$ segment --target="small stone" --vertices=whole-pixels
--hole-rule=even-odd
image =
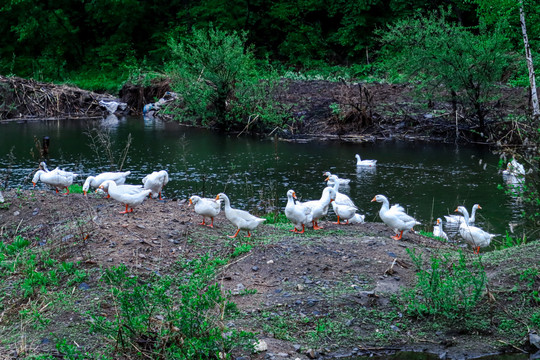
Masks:
[[[18,211],[16,211],[12,214],[15,216],[21,215],[20,214],[20,212]]]
[[[253,269],[251,270],[255,272],[259,270],[259,267],[257,266],[253,266],[252,268]]]
[[[281,352],[276,355],[283,358],[285,358],[289,357],[289,354]]]
[[[318,353],[314,350],[313,349],[309,349],[306,353],[307,357],[311,359],[316,359],[318,357]]]
[[[112,258],[108,258],[107,261],[109,262],[113,262],[113,259]]]
[[[33,211],[32,215],[34,216],[38,214],[39,212],[39,208],[35,208]]]
[[[140,254],[138,255],[140,259],[141,257],[142,259],[146,258],[146,255],[144,254]]]
[[[300,344],[294,344],[293,347],[295,351],[296,352],[300,352],[302,347]]]
[[[136,226],[140,229],[145,229],[147,228],[143,225],[140,225],[140,224]]]
[[[90,286],[86,283],[84,282],[80,284],[78,288],[81,290],[89,290],[90,288]]]
[[[258,342],[254,344],[254,351],[256,352],[260,352],[267,351],[268,347],[267,343],[263,340],[258,340]]]
[[[268,259],[267,264],[272,264],[275,262],[273,260],[269,260]]]

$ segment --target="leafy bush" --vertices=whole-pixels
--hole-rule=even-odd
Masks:
[[[413,289],[404,291],[403,298],[406,303],[406,308],[409,314],[419,316],[429,315],[434,316],[441,316],[451,320],[466,317],[471,310],[475,308],[482,297],[487,281],[486,274],[481,262],[475,259],[472,264],[468,264],[462,252],[459,252],[459,257],[456,261],[448,254],[444,254],[440,257],[431,256],[429,269],[424,268],[424,262],[421,255],[407,249],[409,254],[417,269],[417,282]]]
[[[118,314],[114,319],[110,320],[100,315],[92,315],[93,322],[92,330],[103,332],[116,339],[117,345],[124,350],[142,352],[153,358],[191,359],[196,358],[217,358],[222,354],[228,354],[235,348],[250,348],[256,339],[253,334],[226,328],[223,322],[224,317],[230,310],[235,308],[222,293],[219,284],[213,283],[217,267],[225,262],[218,260],[210,260],[207,256],[200,259],[179,263],[180,271],[190,275],[182,278],[156,277],[146,282],[136,276],[128,274],[126,266],[122,266],[106,270],[103,277],[104,281],[110,285],[114,303],[118,310]]]
[[[191,38],[185,38],[178,41],[172,39],[168,42],[175,59],[167,64],[166,71],[171,80],[171,87],[183,97],[184,107],[177,116],[180,121],[202,121],[202,125],[213,126],[226,130],[239,130],[259,120],[253,127],[278,126],[282,124],[283,115],[278,103],[272,99],[277,83],[277,77],[270,72],[263,74],[257,69],[256,61],[251,48],[246,47],[246,33],[227,32],[209,26],[209,29],[194,29]]]
[[[484,131],[485,117],[489,110],[486,103],[497,99],[499,95],[496,91],[503,76],[513,65],[515,60],[510,51],[510,44],[504,32],[505,23],[490,31],[484,26],[473,29],[468,29],[450,20],[450,11],[441,10],[428,16],[418,16],[412,19],[408,17],[396,22],[385,31],[379,31],[382,43],[385,47],[387,59],[386,64],[388,70],[401,72],[411,79],[416,80],[422,94],[428,96],[438,95],[452,102],[455,111],[458,103],[462,103],[472,113],[476,115],[480,131]]]

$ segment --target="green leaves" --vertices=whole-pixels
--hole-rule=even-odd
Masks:
[[[385,31],[380,31],[381,41],[385,48],[387,69],[405,74],[408,79],[418,81],[418,88],[422,90],[423,95],[431,98],[440,97],[454,104],[461,103],[468,112],[476,116],[479,130],[483,132],[485,116],[490,110],[486,103],[497,99],[499,95],[496,91],[505,72],[509,70],[515,60],[510,50],[509,42],[503,31],[504,23],[490,31],[485,26],[469,29],[452,22],[447,11],[441,10],[440,14],[435,12],[426,17],[417,17],[396,22]]]

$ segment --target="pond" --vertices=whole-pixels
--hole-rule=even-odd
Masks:
[[[8,187],[32,188],[31,178],[39,162],[39,151],[37,146],[45,136],[51,138],[47,162],[50,168],[59,167],[80,174],[76,182],[82,185],[87,176],[110,170],[106,149],[102,148],[97,152],[90,147],[89,130],[98,128],[109,135],[114,144],[112,154],[118,159],[130,133],[132,140],[122,169],[132,171],[127,183],[140,184],[143,177],[150,172],[165,169],[169,172],[170,181],[162,193],[167,198],[185,199],[194,194],[214,197],[219,192],[226,192],[231,199],[233,207],[248,209],[259,213],[285,207],[287,189],[294,189],[302,200],[318,199],[325,185],[323,172],[328,171],[351,180],[350,185],[342,190],[351,197],[367,221],[381,222],[377,215],[381,205],[370,201],[376,194],[385,194],[392,204],[399,203],[422,224],[415,229],[431,231],[436,218],[448,214],[454,214],[457,205],[464,205],[469,209],[477,202],[483,207],[477,214],[477,225],[492,233],[503,234],[495,240],[501,240],[509,229],[509,223],[518,223],[521,205],[497,186],[504,183],[497,165],[500,158],[486,146],[468,147],[434,143],[379,142],[358,144],[335,142],[320,142],[296,143],[219,134],[204,130],[142,117],[117,118],[113,116],[102,120],[65,120],[5,123],[0,125],[0,181],[9,174]],[[357,167],[355,156],[358,152],[363,159],[374,159],[378,160],[376,168]]]

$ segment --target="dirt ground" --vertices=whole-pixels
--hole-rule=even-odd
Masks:
[[[255,231],[252,239],[236,238],[233,243],[248,242],[254,245],[253,249],[225,267],[219,277],[224,289],[236,294],[248,289],[250,294],[233,296],[233,300],[244,315],[235,326],[256,332],[268,345],[268,350],[259,356],[262,360],[269,352],[276,359],[291,357],[303,359],[324,354],[335,357],[378,353],[390,349],[409,349],[432,352],[449,359],[501,351],[507,348],[488,336],[439,332],[435,334],[416,335],[396,327],[395,334],[378,343],[370,334],[380,331],[375,325],[357,318],[349,325],[359,335],[357,343],[344,348],[338,345],[323,349],[299,349],[299,344],[281,339],[275,333],[266,333],[261,325],[268,313],[281,316],[313,317],[318,318],[355,310],[399,313],[391,298],[399,293],[402,287],[410,287],[415,279],[415,269],[407,252],[408,248],[428,255],[442,249],[455,249],[457,244],[445,244],[430,238],[411,233],[404,235],[402,242],[391,239],[392,231],[382,223],[369,223],[350,225],[333,225],[334,216],[330,215],[321,223],[326,229],[317,231],[309,230],[303,235],[289,233],[290,224],[262,225]],[[167,274],[172,263],[181,258],[195,258],[209,252],[215,255],[226,255],[231,252],[231,241],[227,236],[235,231],[222,212],[215,220],[213,229],[198,224],[201,220],[185,200],[147,200],[131,214],[118,214],[124,208],[119,202],[93,194],[85,197],[81,194],[60,195],[50,190],[35,190],[18,193],[13,189],[3,193],[7,203],[0,209],[0,231],[6,238],[18,234],[34,240],[32,246],[40,246],[51,249],[65,246],[63,261],[80,261],[90,268],[124,264],[137,273],[146,274],[153,272]],[[510,287],[514,279],[508,278],[504,285]],[[45,351],[44,345],[37,345],[36,351]]]

